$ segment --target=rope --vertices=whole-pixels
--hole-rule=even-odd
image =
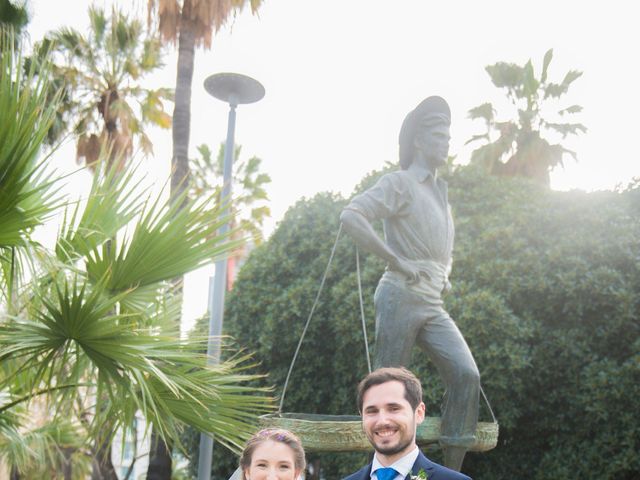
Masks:
[[[360,309],[362,326],[364,341],[368,371],[370,374],[372,371],[368,343],[364,310],[362,290],[361,281],[360,264],[359,259],[359,253],[357,245],[356,247],[356,261],[357,279],[359,298]]]
[[[322,278],[319,288],[296,349],[286,377],[280,402],[277,413],[281,414],[291,374],[305,336],[316,308],[327,277],[330,266],[334,257],[337,246],[342,230],[342,224],[340,224],[329,259]],[[366,328],[362,290],[359,256],[359,252],[356,245],[356,268],[360,310],[368,371],[370,374],[372,370]],[[496,418],[482,386],[480,386],[480,391],[492,417],[493,422],[497,423]]]
[[[283,406],[287,388],[290,377],[301,346],[314,313],[318,303],[320,295],[323,289],[326,278],[335,253],[338,242],[342,229],[342,224],[340,224],[332,250],[326,267],[316,296],[312,307],[302,333],[289,368],[283,388],[283,391],[277,413],[280,414]]]
[[[480,391],[488,408],[492,418],[493,422],[494,423],[498,423],[490,404],[482,388],[482,386],[480,386]]]

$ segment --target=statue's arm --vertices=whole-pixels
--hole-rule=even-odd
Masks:
[[[397,259],[397,257],[378,235],[373,228],[371,224],[364,215],[355,210],[349,209],[344,209],[340,218],[344,229],[359,247],[385,260],[388,264],[393,265]]]
[[[351,238],[353,239],[357,246],[385,260],[391,269],[405,274],[410,282],[418,282],[421,272],[405,260],[393,252],[375,231],[367,218],[360,212],[346,208],[342,213],[340,218],[344,229]]]

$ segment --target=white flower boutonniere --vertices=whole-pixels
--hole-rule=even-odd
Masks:
[[[421,469],[418,474],[419,475],[411,475],[410,479],[413,480],[428,480],[428,476],[424,469]]]

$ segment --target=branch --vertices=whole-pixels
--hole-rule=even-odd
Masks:
[[[44,389],[29,394],[19,398],[11,402],[4,405],[0,406],[0,414],[9,409],[20,403],[27,401],[37,396],[49,393],[58,390],[73,388],[84,386],[95,386],[94,384],[86,383],[77,383],[79,384],[74,384],[58,386]]]

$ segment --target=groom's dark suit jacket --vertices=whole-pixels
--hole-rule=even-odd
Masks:
[[[428,480],[471,480],[470,477],[458,472],[449,469],[431,461],[420,452],[412,468],[411,473],[405,478],[410,479],[412,475],[417,476],[421,470],[424,470],[427,476]],[[358,471],[350,475],[342,480],[370,480],[372,464],[371,463]]]

